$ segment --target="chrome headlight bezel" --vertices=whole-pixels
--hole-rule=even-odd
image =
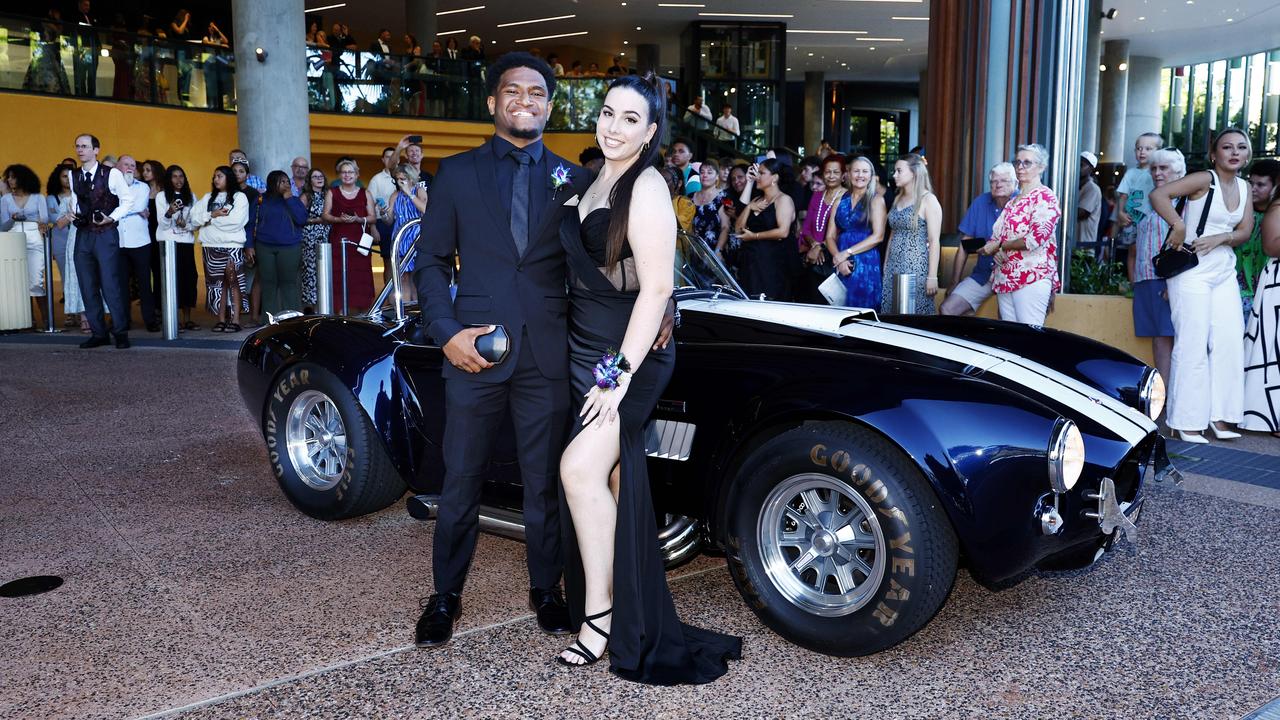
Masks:
[[[1083,438],[1074,421],[1061,417],[1055,424],[1050,437],[1047,453],[1049,483],[1052,490],[1060,494],[1070,491],[1078,481],[1082,474],[1085,462],[1085,455]]]
[[[1141,384],[1139,392],[1139,409],[1154,422],[1163,411],[1166,400],[1166,386],[1159,372],[1154,368],[1149,368]]]

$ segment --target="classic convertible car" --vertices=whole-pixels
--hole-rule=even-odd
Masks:
[[[1156,371],[1112,347],[1054,330],[971,318],[879,316],[868,310],[750,300],[700,242],[682,237],[675,267],[679,315],[676,371],[646,430],[661,549],[671,566],[702,552],[722,553],[745,603],[772,629],[803,647],[834,655],[864,655],[895,645],[929,622],[946,599],[961,561],[984,584],[1008,584],[1037,567],[1081,567],[1096,561],[1122,532],[1133,539],[1145,481],[1171,470],[1154,421],[1164,403],[1164,387]],[[428,518],[442,483],[443,390],[440,348],[415,342],[417,309],[401,302],[399,284],[391,283],[366,317],[300,316],[277,318],[244,341],[237,366],[242,397],[261,426],[273,471],[290,502],[312,517],[334,521],[380,510],[410,491],[409,510]],[[520,481],[509,427],[492,459],[481,523],[488,530],[520,537]]]

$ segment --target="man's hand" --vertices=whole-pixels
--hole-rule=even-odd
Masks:
[[[661,350],[666,348],[669,343],[673,333],[675,325],[675,302],[673,297],[668,302],[659,330],[657,338],[653,346],[652,350]]]
[[[251,263],[255,262],[256,256],[255,249],[251,247],[244,249],[245,257],[247,262]]]
[[[493,367],[493,364],[483,358],[475,348],[475,341],[480,336],[494,331],[495,326],[490,325],[483,327],[465,328],[453,336],[443,348],[444,353],[448,361],[457,368],[465,372],[474,374],[486,369]]]
[[[1132,218],[1122,207],[1117,209],[1117,223],[1119,227],[1123,228],[1132,224]]]

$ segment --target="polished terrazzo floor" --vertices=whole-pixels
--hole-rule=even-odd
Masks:
[[[234,387],[233,353],[215,350],[80,350],[56,343],[0,345],[0,458],[8,482],[0,483],[0,582],[32,574],[61,575],[66,584],[47,595],[0,600],[0,718],[125,718],[168,715],[190,718],[714,717],[1037,718],[1238,718],[1280,693],[1280,580],[1276,560],[1280,491],[1194,475],[1183,488],[1153,486],[1138,547],[1125,546],[1087,572],[1035,575],[1011,589],[993,593],[962,574],[941,613],[919,635],[890,651],[868,658],[836,659],[798,649],[769,632],[743,606],[720,560],[700,559],[669,577],[678,608],[687,621],[745,636],[745,655],[719,683],[695,688],[646,688],[615,679],[600,667],[572,671],[549,663],[563,641],[540,634],[524,603],[523,547],[511,541],[483,536],[467,590],[466,611],[452,645],[428,652],[410,647],[419,596],[426,594],[432,524],[412,520],[399,504],[372,516],[333,525],[310,520],[293,509],[274,486],[259,436]],[[1276,441],[1253,435],[1234,447],[1280,456]]]

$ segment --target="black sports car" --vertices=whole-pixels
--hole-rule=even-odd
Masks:
[[[879,652],[903,640],[933,618],[950,591],[961,559],[976,578],[988,584],[1008,583],[1035,567],[1081,567],[1095,561],[1122,531],[1132,538],[1149,469],[1159,476],[1170,468],[1153,419],[1162,409],[1165,389],[1157,373],[1131,356],[1095,341],[1048,329],[970,318],[905,316],[881,318],[868,310],[750,300],[699,241],[682,236],[675,269],[679,314],[676,371],[646,431],[661,550],[672,566],[702,551],[725,554],[732,578],[749,606],[769,627],[802,646],[838,656]],[[337,521],[382,509],[411,491],[410,511],[428,517],[442,481],[443,391],[440,348],[415,342],[417,309],[399,302],[400,288],[393,282],[366,317],[297,316],[276,319],[244,341],[237,372],[244,401],[260,422],[275,475],[287,497],[304,513]],[[509,430],[492,460],[481,524],[485,529],[520,537],[520,482]]]

